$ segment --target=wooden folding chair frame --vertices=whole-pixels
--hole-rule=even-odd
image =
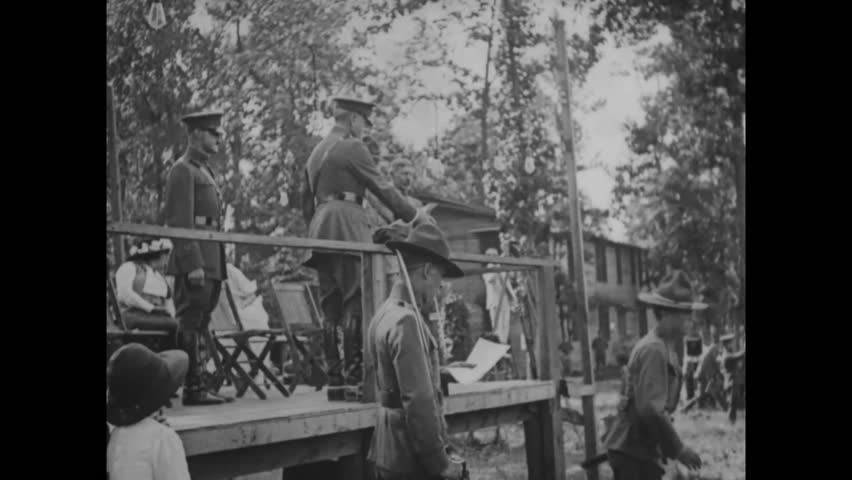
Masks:
[[[318,359],[303,343],[298,333],[293,332],[279,301],[274,283],[270,281],[268,285],[269,290],[273,297],[275,306],[280,316],[293,357],[294,362],[299,361],[298,356],[302,357],[300,363],[309,365],[311,369],[311,378],[307,378],[303,368],[296,368],[292,382],[293,390],[302,381],[313,386],[318,390],[328,382],[327,374],[328,370],[323,353]],[[308,307],[313,318],[311,323],[316,326],[313,332],[302,333],[303,335],[322,334],[324,320],[311,291],[310,286],[302,282],[290,282],[302,284],[308,303]]]
[[[217,334],[207,333],[210,352],[217,370],[214,378],[212,387],[218,391],[226,379],[236,387],[236,398],[241,398],[249,388],[261,399],[266,399],[266,394],[253,380],[259,371],[264,375],[265,379],[287,398],[292,393],[264,363],[275,344],[282,341],[278,338],[286,333],[282,330],[277,329],[259,330],[245,330],[243,325],[229,286],[227,282],[222,282],[230,310],[237,325],[239,331]],[[266,338],[264,347],[259,356],[250,349],[250,341],[255,338]],[[251,366],[249,373],[241,366],[239,360],[241,356],[245,356]],[[225,339],[233,340],[235,344],[231,352],[221,341]]]

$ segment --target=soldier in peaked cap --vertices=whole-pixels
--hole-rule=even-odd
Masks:
[[[221,288],[221,282],[227,278],[224,249],[222,243],[175,239],[166,273],[175,276],[174,294],[176,315],[178,322],[177,345],[189,355],[189,364],[183,395],[183,404],[188,405],[207,405],[218,404],[230,400],[207,391],[202,381],[203,366],[200,356],[200,344],[210,322],[212,311],[217,304]],[[220,231],[221,197],[209,161],[210,157],[220,151],[223,134],[220,128],[222,113],[217,110],[185,115],[182,119],[188,130],[189,140],[186,152],[169,171],[165,195],[164,216],[166,226],[215,231]]]
[[[614,480],[660,480],[665,472],[662,464],[669,459],[676,459],[689,468],[700,468],[701,460],[693,450],[683,444],[674,428],[670,416],[678,405],[681,379],[681,370],[675,349],[676,344],[682,341],[693,311],[706,309],[707,305],[693,302],[692,286],[684,273],[676,270],[664,278],[655,292],[639,294],[639,301],[652,307],[658,322],[657,326],[634,346],[627,365],[627,379],[617,416],[606,440]]]
[[[370,101],[350,95],[341,95],[333,99],[335,124],[331,131],[313,150],[306,165],[302,202],[309,238],[358,242],[371,242],[370,224],[364,205],[364,194],[368,190],[393,212],[394,218],[409,222],[420,214],[393,185],[390,181],[381,175],[371,154],[362,139],[371,123],[369,118],[374,106]],[[348,378],[360,379],[361,336],[359,331],[361,322],[361,280],[360,257],[357,252],[339,253],[313,251],[304,265],[317,270],[319,274],[321,307],[324,313],[327,327],[325,347],[330,369],[328,394],[330,399],[342,399],[341,387]],[[340,333],[344,333],[342,355],[338,345]]]

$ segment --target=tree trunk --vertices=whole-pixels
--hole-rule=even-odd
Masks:
[[[492,2],[491,17],[491,21],[489,26],[484,83],[481,101],[481,140],[480,155],[481,161],[479,167],[481,169],[489,159],[488,136],[488,116],[490,105],[490,73],[491,53],[493,42],[494,28],[493,24],[495,15],[496,0]],[[484,186],[480,182],[480,192],[483,198],[485,197]]]
[[[110,207],[113,221],[120,222],[122,219],[122,192],[118,150],[117,125],[115,102],[112,85],[108,85],[107,90],[107,125],[109,149],[108,148],[109,160],[110,200]],[[115,265],[120,265],[124,260],[124,252],[122,239],[122,235],[113,235],[113,250]]]

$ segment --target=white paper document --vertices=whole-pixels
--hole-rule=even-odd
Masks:
[[[511,346],[508,345],[496,343],[480,338],[478,340],[465,363],[475,364],[474,368],[447,367],[446,369],[454,378],[459,384],[469,384],[479,381],[487,372],[491,370],[508,351]]]

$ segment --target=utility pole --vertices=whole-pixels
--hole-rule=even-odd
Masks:
[[[576,300],[580,340],[582,352],[584,381],[580,393],[582,400],[586,459],[590,460],[597,455],[597,444],[596,423],[594,407],[595,383],[588,329],[589,308],[586,293],[581,214],[576,174],[576,153],[571,115],[571,92],[569,67],[567,57],[565,27],[564,22],[555,13],[553,20],[557,53],[556,78],[560,88],[562,108],[560,116],[563,160],[565,164],[568,188],[570,232],[572,244],[572,256],[574,267],[574,290],[577,296]],[[598,466],[587,469],[587,480],[598,480],[599,476]]]

